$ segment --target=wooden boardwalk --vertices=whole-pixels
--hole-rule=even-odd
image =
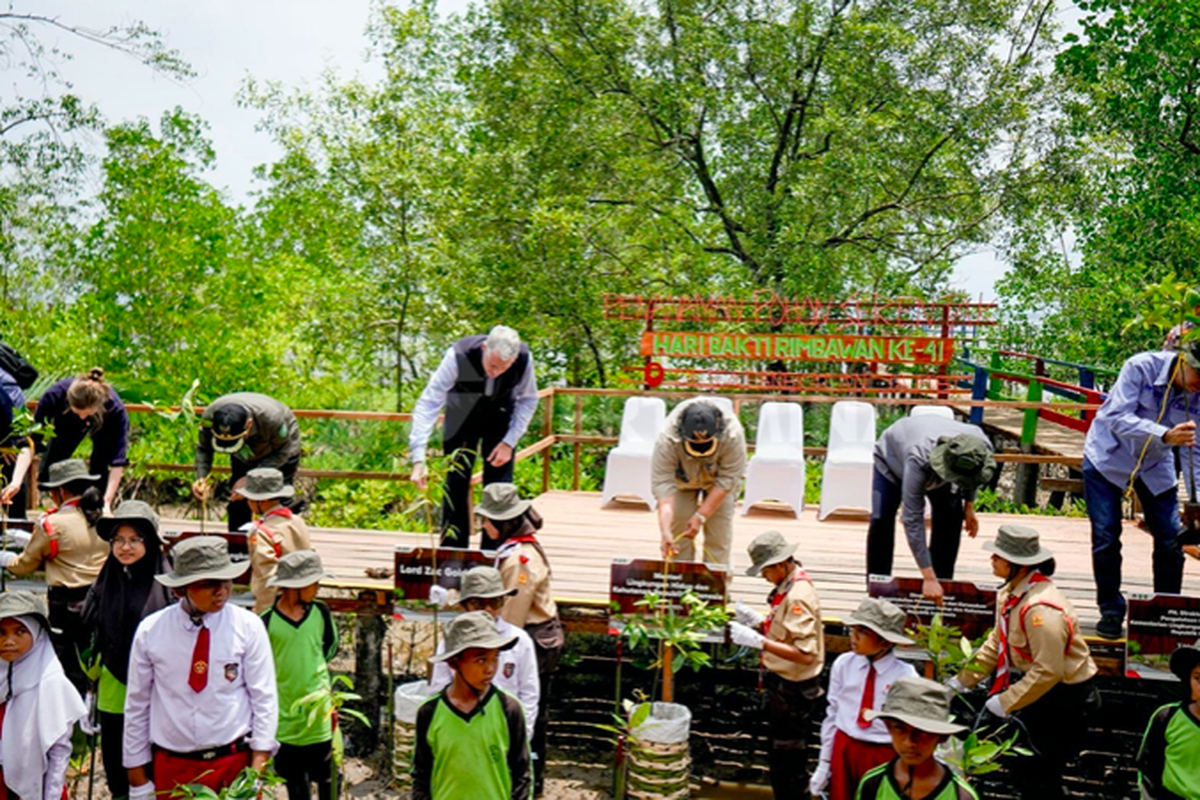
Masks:
[[[656,516],[640,503],[613,503],[601,509],[599,493],[553,491],[535,498],[535,506],[546,520],[540,538],[553,564],[556,596],[563,602],[602,605],[608,601],[609,561],[616,557],[659,557]],[[814,507],[797,517],[788,512],[754,510],[750,516],[735,517],[734,564],[731,597],[761,606],[769,586],[761,579],[744,576],[749,560],[745,550],[753,536],[774,528],[799,545],[797,553],[807,568],[821,596],[825,616],[838,619],[854,609],[865,594],[865,518],[834,518],[818,523]],[[1093,598],[1088,520],[1079,518],[982,514],[980,539],[962,541],[956,578],[990,586],[995,584],[982,542],[993,537],[1000,523],[1023,524],[1037,529],[1058,560],[1057,581],[1074,603],[1084,624],[1094,624],[1098,617]],[[312,530],[313,544],[338,579],[334,585],[387,588],[391,581],[367,578],[366,568],[392,566],[395,545],[430,545],[429,534],[320,528]],[[1147,592],[1151,589],[1150,569],[1151,537],[1128,522],[1123,537],[1125,561],[1125,590]],[[894,571],[900,576],[918,576],[902,532],[898,530]],[[1183,592],[1200,595],[1200,567],[1191,561],[1187,562]],[[195,522],[164,521],[164,529],[195,529]]]
[[[1034,448],[1035,453],[1047,455],[1059,455],[1082,460],[1085,434],[1043,419],[1039,420]],[[988,408],[984,415],[983,428],[989,432],[999,432],[1017,441],[1021,439],[1024,420],[1024,412],[1018,409],[1004,408]],[[969,407],[960,407],[960,412],[969,413]]]

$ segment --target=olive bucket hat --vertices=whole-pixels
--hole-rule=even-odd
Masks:
[[[34,617],[48,633],[51,629],[48,618],[48,613],[45,599],[39,595],[26,591],[10,591],[0,594],[0,619],[6,619],[15,617],[26,616]]]
[[[1019,565],[1030,565],[1039,564],[1053,557],[1053,553],[1040,545],[1039,534],[1033,529],[1017,525],[1001,525],[995,540],[983,543],[983,548],[998,555],[1011,563]]]
[[[478,566],[463,574],[460,587],[459,605],[470,599],[487,599],[507,597],[517,594],[517,588],[505,589],[500,571],[494,567]]]
[[[507,650],[516,645],[517,635],[505,636],[499,632],[496,621],[488,611],[477,611],[461,614],[444,627],[445,651],[428,659],[434,663],[444,662],[470,648]]]
[[[118,528],[125,526],[133,527],[146,542],[162,542],[159,533],[159,516],[149,504],[136,500],[128,500],[121,503],[111,517],[102,517],[96,521],[95,528],[100,539],[111,542]]]
[[[877,598],[865,598],[852,615],[843,621],[848,626],[861,626],[869,629],[888,642],[900,645],[910,645],[914,642],[904,634],[904,628],[907,617],[904,611],[889,601]]]
[[[300,589],[319,582],[323,579],[331,579],[336,577],[324,569],[319,555],[311,549],[293,551],[284,555],[279,559],[275,575],[266,584],[271,587]]]
[[[930,465],[941,479],[968,489],[973,489],[989,483],[994,476],[997,466],[993,454],[985,441],[971,434],[963,433],[952,437],[944,436],[940,438],[930,454]]]
[[[772,530],[758,535],[750,544],[747,549],[752,561],[751,566],[746,570],[746,574],[752,577],[759,576],[765,567],[785,561],[796,551],[797,545],[787,543],[780,532]]]
[[[261,501],[279,498],[287,498],[295,495],[295,487],[284,482],[284,476],[280,470],[273,468],[257,468],[247,472],[244,486],[237,491],[248,500]]]
[[[881,710],[866,709],[862,712],[864,719],[871,721],[878,719],[893,719],[928,733],[949,735],[965,731],[967,727],[952,722],[950,712],[950,690],[941,684],[920,677],[903,677],[896,680],[889,690]]]
[[[475,508],[475,514],[494,521],[502,521],[516,518],[527,511],[532,505],[531,501],[521,499],[516,486],[511,483],[493,483],[484,487],[482,500]]]
[[[68,459],[50,465],[47,479],[39,482],[40,488],[45,489],[58,488],[76,481],[96,481],[100,479],[98,475],[89,474],[87,467],[82,459]]]
[[[232,562],[229,555],[228,542],[223,538],[216,536],[197,536],[180,541],[172,550],[173,572],[155,576],[156,580],[167,587],[178,588],[203,580],[232,580],[243,574],[247,568],[247,564]]]

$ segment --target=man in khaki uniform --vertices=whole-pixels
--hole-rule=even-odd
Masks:
[[[787,543],[778,531],[768,531],[756,537],[747,548],[753,564],[745,571],[748,576],[761,576],[774,586],[767,598],[771,611],[765,616],[741,604],[735,608],[735,621],[728,624],[732,643],[762,651],[762,665],[768,671],[763,682],[767,695],[768,726],[771,743],[769,763],[772,788],[775,798],[799,798],[807,792],[807,744],[811,714],[823,693],[819,681],[824,663],[824,639],[820,604],[815,588],[800,563],[792,557],[797,545]]]
[[[994,542],[983,545],[992,552],[992,571],[1005,582],[997,598],[997,623],[969,665],[948,684],[956,690],[970,689],[995,672],[986,710],[1002,718],[1016,714],[1033,743],[1036,755],[1023,759],[1017,778],[1022,798],[1063,798],[1062,769],[1078,753],[1088,712],[1099,702],[1093,679],[1098,669],[1080,632],[1075,609],[1050,579],[1055,567],[1051,552],[1040,546],[1038,532],[1022,526],[1002,525]],[[1020,681],[1011,679],[1014,672],[1022,674]]]
[[[311,549],[308,531],[304,520],[282,504],[282,499],[294,496],[294,486],[286,483],[282,471],[272,468],[257,468],[249,471],[240,493],[246,500],[254,517],[253,526],[249,536],[249,548],[252,571],[250,588],[255,598],[254,612],[258,615],[272,606],[279,590],[268,585],[268,581],[275,575],[279,560],[285,553]]]
[[[728,567],[730,560],[732,524],[737,497],[747,465],[745,435],[739,421],[707,398],[695,398],[679,404],[666,419],[656,441],[651,468],[652,491],[658,503],[658,518],[662,541],[663,558],[696,561],[695,539],[703,529],[705,538],[701,561]]]

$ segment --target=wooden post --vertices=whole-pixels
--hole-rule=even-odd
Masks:
[[[580,486],[581,453],[582,445],[578,441],[573,444],[573,463],[572,486],[572,491],[579,491]],[[576,394],[575,398],[574,421],[574,432],[577,437],[582,435],[583,396]]]
[[[554,400],[555,394],[551,391],[544,400],[543,409],[543,438],[552,436],[554,428]],[[549,491],[551,470],[550,465],[550,448],[548,447],[542,451],[542,493]]]

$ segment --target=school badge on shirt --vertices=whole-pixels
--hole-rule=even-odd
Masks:
[[[509,662],[504,665],[503,672],[505,679],[511,679],[515,672],[515,662]]]
[[[227,681],[232,682],[237,679],[239,672],[239,665],[236,663],[229,663],[224,666],[224,675]]]

